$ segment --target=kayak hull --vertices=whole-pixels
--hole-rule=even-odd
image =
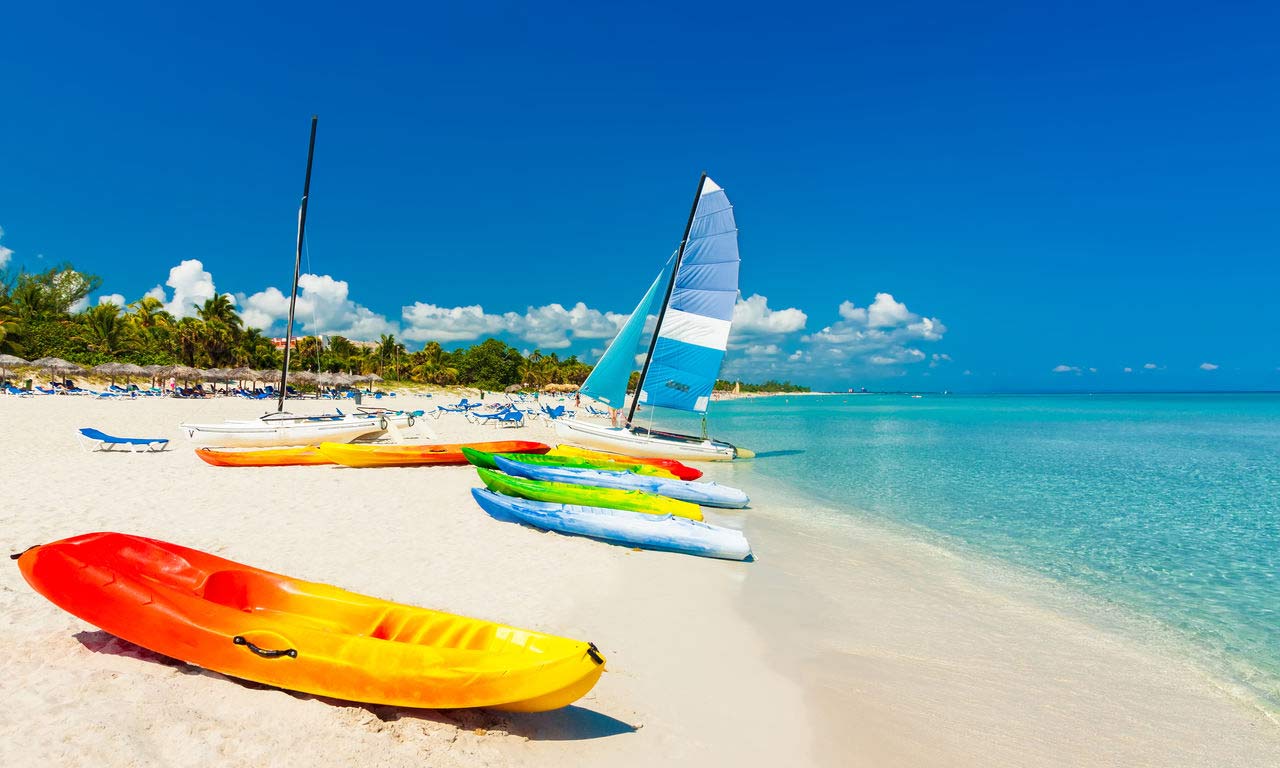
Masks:
[[[654,434],[637,432],[623,427],[613,427],[586,422],[568,420],[556,422],[556,434],[561,438],[592,449],[615,452],[638,457],[663,458],[681,461],[730,461],[738,456],[734,446],[723,442],[708,440],[699,441],[673,439]]]
[[[180,426],[192,443],[199,446],[245,448],[316,445],[322,442],[347,443],[357,439],[376,437],[389,429],[414,426],[416,414],[401,412],[379,414],[354,414],[276,419],[232,420],[218,423],[198,424],[184,423]]]
[[[443,708],[488,707],[535,712],[568,705],[593,687],[603,668],[603,659],[592,644],[386,601],[257,569],[178,545],[115,533],[94,533],[31,548],[18,559],[22,575],[35,590],[66,611],[117,636],[158,653],[234,677],[296,691],[361,702],[410,707]]]
[[[589,537],[621,545],[733,560],[744,560],[752,553],[744,535],[736,530],[668,515],[658,515],[603,508],[541,502],[507,496],[482,489],[472,489],[473,497],[484,510],[495,517],[517,520],[545,530]]]
[[[610,488],[617,488],[642,491],[701,505],[725,508],[744,508],[750,503],[746,493],[738,489],[712,482],[698,483],[680,480],[638,475],[632,473],[571,467],[545,466],[514,461],[497,454],[494,459],[499,469],[507,474],[529,479]]]
[[[640,474],[671,479],[676,479],[675,475],[669,471],[660,467],[645,464],[608,460],[546,454],[492,454],[466,447],[461,450],[471,464],[490,469],[499,469],[494,457],[499,456],[515,461],[543,466],[557,466],[607,470]]]
[[[199,448],[195,450],[196,455],[207,463],[214,466],[231,467],[305,466],[314,465],[330,465],[334,462],[321,454],[316,446],[236,450],[227,450],[208,448]]]
[[[349,467],[365,468],[374,467],[397,467],[447,465],[464,465],[469,462],[462,452],[462,448],[472,448],[480,451],[499,453],[546,453],[551,447],[543,443],[528,441],[496,441],[464,444],[368,445],[349,445],[323,442],[319,447],[319,452],[330,461]]]
[[[549,455],[556,456],[596,459],[629,463],[634,462],[664,469],[679,479],[686,480],[695,480],[701,478],[704,474],[702,470],[684,464],[676,460],[659,458],[631,456],[614,452],[599,451],[566,444],[561,444],[550,450]]]
[[[484,483],[490,490],[510,496],[516,496],[536,501],[627,510],[644,513],[675,516],[696,520],[702,520],[701,509],[695,504],[641,491],[603,488],[527,479],[503,474],[495,471],[477,467],[476,471]]]

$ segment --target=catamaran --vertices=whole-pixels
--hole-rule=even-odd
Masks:
[[[732,207],[723,189],[702,173],[681,243],[579,390],[618,411],[628,408],[624,426],[610,426],[578,420],[557,421],[557,436],[578,445],[637,456],[689,460],[725,461],[754,455],[727,442],[710,439],[706,433],[706,412],[726,348],[738,291],[739,258],[736,226]],[[702,437],[653,430],[652,414],[657,407],[702,415]],[[627,387],[648,315],[656,311],[657,321],[640,374],[636,395],[627,404]],[[636,411],[643,403],[651,417],[647,427],[636,424]]]
[[[360,438],[375,437],[394,427],[413,426],[415,413],[384,409],[360,409],[359,413],[345,414],[340,411],[331,414],[311,415],[296,415],[284,411],[295,314],[318,117],[312,116],[304,188],[299,210],[296,254],[279,391],[277,411],[252,420],[229,420],[221,423],[203,424],[181,423],[180,427],[194,444],[205,446],[236,447],[261,447],[317,444],[321,442],[349,442]]]

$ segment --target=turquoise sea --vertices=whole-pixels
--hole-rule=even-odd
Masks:
[[[1261,394],[1024,396],[882,395],[778,397],[717,403],[712,409],[711,434],[760,451],[751,473],[779,481],[834,514],[860,516],[894,524],[954,548],[976,552],[1036,573],[1088,595],[1103,605],[1140,617],[1150,630],[1177,640],[1215,672],[1252,691],[1269,707],[1280,708],[1280,395]]]

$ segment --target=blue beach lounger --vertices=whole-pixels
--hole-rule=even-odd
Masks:
[[[86,445],[86,450],[110,451],[119,446],[127,447],[131,452],[157,452],[165,450],[169,442],[168,438],[128,438],[112,436],[92,428],[81,428],[80,432],[82,445]]]

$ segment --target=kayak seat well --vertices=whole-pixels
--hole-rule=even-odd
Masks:
[[[486,650],[492,646],[494,637],[493,625],[483,622],[474,622],[458,616],[409,607],[393,606],[386,609],[366,634],[368,637],[397,642],[460,650]]]

